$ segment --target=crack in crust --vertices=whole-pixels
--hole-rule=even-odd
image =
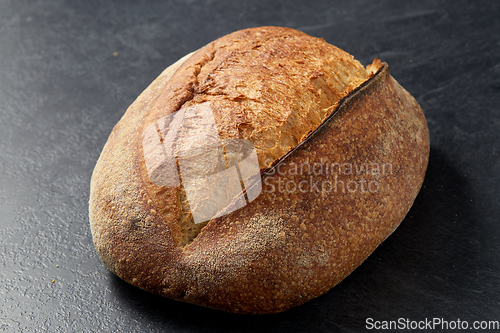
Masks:
[[[267,169],[299,144],[326,119],[342,99],[373,75],[373,68],[378,67],[375,63],[365,68],[349,54],[322,40],[291,29],[270,29],[265,28],[243,30],[224,37],[209,44],[186,59],[174,73],[162,91],[157,93],[149,118],[154,120],[184,109],[209,102],[214,117],[220,139],[247,139],[255,145],[261,171]],[[171,221],[174,214],[177,227],[172,229],[180,248],[186,250],[209,221],[195,224],[181,174],[179,171],[180,186],[169,191],[157,186],[149,186],[152,190],[151,196],[156,204],[161,215],[167,221]]]
[[[209,222],[200,223],[196,224],[194,221],[190,206],[180,171],[178,172],[180,181],[180,189],[178,192],[178,198],[181,209],[177,221],[181,229],[181,235],[180,246],[184,247],[192,242],[201,231],[201,229]],[[178,111],[198,94],[198,77],[203,67],[214,59],[216,50],[212,50],[209,54],[209,59],[203,58],[201,62],[194,66],[194,77],[190,89],[192,93],[191,98],[186,100],[179,108]],[[177,170],[180,170],[178,159],[176,156]]]
[[[321,40],[293,30],[278,31],[271,29],[249,29],[231,34],[211,43],[193,55],[176,73],[172,79],[175,92],[185,95],[181,103],[176,104],[174,111],[203,103],[210,103],[215,119],[220,138],[224,140],[230,138],[250,140],[255,146],[261,169],[266,169],[298,144],[325,119],[336,106],[340,100],[369,78],[370,74],[364,67],[349,54]],[[185,191],[181,188],[179,192],[179,202],[182,212],[178,219],[181,230],[181,240],[180,245],[184,247],[192,242],[207,223],[195,224],[191,216]],[[180,83],[184,88],[176,88]]]

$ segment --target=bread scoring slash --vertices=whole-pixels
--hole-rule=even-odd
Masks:
[[[409,210],[423,182],[429,156],[429,135],[424,115],[416,100],[393,79],[386,64],[376,60],[365,68],[349,54],[322,40],[290,28],[262,27],[238,31],[223,37],[184,57],[164,71],[134,102],[113,130],[96,165],[91,181],[90,220],[94,243],[104,263],[122,279],[145,290],[178,300],[232,312],[261,314],[284,311],[325,293],[341,281],[366,259],[398,226]]]

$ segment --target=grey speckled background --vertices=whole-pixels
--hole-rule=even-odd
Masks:
[[[82,331],[167,332],[356,332],[365,330],[365,319],[385,320],[439,318],[447,320],[500,320],[500,176],[500,2],[491,1],[378,1],[231,1],[121,1],[5,0],[0,2],[0,332],[78,332]],[[278,315],[262,316],[233,315],[163,299],[127,285],[107,271],[93,247],[87,216],[89,185],[92,170],[109,133],[129,105],[160,72],[178,58],[233,30],[262,25],[281,25],[300,29],[346,50],[365,64],[377,57],[389,63],[392,75],[418,99],[427,117],[431,134],[430,164],[423,189],[403,224],[363,265],[329,293],[302,306]]]

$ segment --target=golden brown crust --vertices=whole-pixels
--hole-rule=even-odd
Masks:
[[[425,118],[416,101],[389,74],[388,66],[375,62],[371,68],[346,81],[353,82],[351,87],[342,80],[323,73],[320,87],[308,94],[309,84],[315,84],[307,70],[302,72],[300,88],[289,84],[286,89],[266,95],[256,88],[258,82],[245,67],[230,62],[237,50],[271,48],[273,53],[282,49],[288,72],[295,68],[288,60],[296,62],[298,49],[317,58],[346,63],[347,73],[360,71],[350,55],[333,47],[310,46],[296,41],[312,37],[291,29],[266,27],[240,31],[212,43],[168,69],[137,99],[114,129],[97,164],[92,178],[90,204],[90,222],[95,245],[106,265],[124,280],[149,291],[175,299],[233,312],[252,313],[278,312],[303,303],[326,292],[356,268],[399,225],[411,206],[423,181],[428,159],[429,139]],[[154,185],[149,180],[142,151],[142,136],[145,128],[161,116],[195,104],[201,104],[208,101],[214,106],[221,136],[255,139],[257,150],[270,141],[281,150],[262,149],[259,158],[272,156],[275,166],[262,175],[263,190],[258,198],[243,208],[209,222],[188,246],[178,219],[184,217],[181,188]],[[280,115],[293,114],[285,110],[294,107],[291,96],[308,101],[299,106],[299,113],[316,114],[320,122],[310,122],[301,133],[300,121],[292,122],[292,132],[296,133],[294,146],[322,121],[329,111],[334,114],[288,155],[281,157],[292,147],[281,133],[290,131],[290,123]],[[261,104],[276,106],[270,120],[249,116],[249,112]],[[270,36],[287,36],[287,43],[267,44],[261,40],[281,40]],[[232,68],[250,83],[242,90],[237,88],[241,82],[239,75],[227,72]],[[252,133],[273,121],[277,123],[263,135]],[[339,81],[343,91],[331,97]],[[268,75],[281,75],[276,66]],[[251,63],[250,58],[238,58]],[[342,56],[330,57],[331,52]],[[240,111],[233,106],[241,104]],[[348,173],[344,167],[352,166]]]
[[[149,112],[149,117],[154,118],[174,112],[181,108],[210,101],[221,138],[244,138],[253,142],[257,150],[261,167],[267,166],[296,145],[311,128],[315,128],[336,105],[337,101],[344,97],[353,89],[367,79],[368,74],[364,67],[349,54],[322,40],[292,29],[275,27],[264,27],[238,31],[212,42],[191,56],[173,76],[168,88],[164,90]]]

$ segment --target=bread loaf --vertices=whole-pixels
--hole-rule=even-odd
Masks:
[[[263,27],[238,31],[223,37],[186,56],[165,70],[134,102],[113,130],[96,165],[91,181],[90,222],[95,246],[105,264],[122,279],[145,290],[174,299],[232,312],[261,314],[283,311],[325,293],[341,281],[366,259],[396,228],[407,214],[423,182],[429,155],[429,134],[423,113],[416,100],[393,79],[386,64],[376,60],[365,68],[349,54],[319,39],[289,28]]]

